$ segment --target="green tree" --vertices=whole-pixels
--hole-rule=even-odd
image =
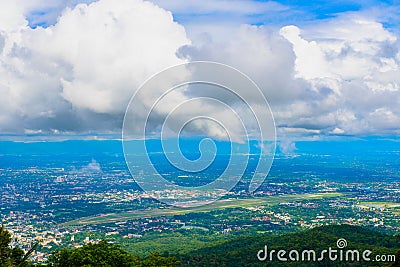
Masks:
[[[91,243],[79,248],[71,249],[63,249],[54,251],[48,262],[48,266],[61,267],[82,267],[80,266],[89,267],[113,267],[111,266],[120,267],[130,267],[134,266],[141,267],[160,267],[164,266],[167,267],[175,267],[181,264],[173,257],[165,257],[157,253],[148,256],[142,259],[129,253],[122,249],[117,245],[111,244],[104,240],[103,240],[96,244]]]
[[[20,267],[31,266],[30,262],[28,261],[28,257],[31,255],[38,245],[37,242],[26,254],[22,249],[18,247],[10,248],[11,239],[11,235],[5,228],[3,224],[0,229],[0,266],[5,267]]]
[[[181,263],[174,257],[165,257],[158,253],[153,253],[141,260],[139,267],[176,267],[181,265]]]
[[[132,255],[120,248],[116,245],[108,243],[104,240],[96,244],[90,243],[82,247],[70,250],[65,248],[63,249],[54,251],[48,262],[49,266],[66,267],[79,267],[83,266],[87,267],[92,266],[100,266],[98,267],[107,266],[119,266],[123,267],[127,266],[137,266],[139,262],[139,258]]]

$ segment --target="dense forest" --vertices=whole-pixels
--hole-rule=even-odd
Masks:
[[[221,244],[200,249],[179,257],[183,266],[279,266],[386,266],[400,266],[399,259],[400,235],[392,236],[375,231],[360,227],[348,225],[336,225],[334,226],[325,226],[305,231],[277,236],[269,235],[259,235],[255,236],[239,237]],[[345,238],[348,245],[344,250],[352,250],[356,249],[360,251],[369,250],[373,252],[370,257],[372,262],[359,261],[360,262],[330,261],[327,256],[325,261],[317,262],[308,261],[304,262],[289,261],[285,262],[277,261],[259,261],[256,253],[267,245],[269,251],[274,250],[278,251],[282,249],[287,251],[294,250],[300,251],[305,250],[315,250],[317,253],[330,247],[337,249],[337,240],[341,238]],[[378,263],[373,261],[375,255],[392,255],[397,253],[396,258],[397,262],[393,263]]]
[[[365,228],[347,225],[337,225],[335,226],[325,226],[301,232],[277,236],[262,234],[254,236],[244,236],[215,244],[211,243],[210,246],[182,255],[163,255],[157,252],[152,253],[145,257],[139,257],[127,252],[117,244],[110,243],[105,240],[95,244],[89,244],[78,248],[55,250],[46,264],[47,266],[62,267],[66,266],[70,267],[81,266],[89,267],[93,266],[140,266],[144,267],[157,266],[173,267],[178,266],[309,266],[400,266],[400,235],[392,236]],[[372,251],[370,262],[362,261],[330,261],[327,256],[324,260],[318,262],[308,261],[299,262],[293,261],[259,261],[256,253],[268,246],[269,251],[274,250],[314,250],[318,253],[330,247],[337,249],[337,239],[345,238],[347,243],[343,250],[357,250],[361,251],[368,250]],[[29,266],[40,266],[29,262],[29,256],[33,250],[26,253],[17,247],[10,247],[11,237],[10,233],[2,226],[0,230],[0,267]],[[396,254],[396,262],[387,262],[381,263],[373,260],[375,255],[393,255]]]

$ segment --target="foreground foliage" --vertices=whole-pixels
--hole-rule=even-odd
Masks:
[[[18,247],[10,248],[11,240],[11,234],[5,229],[4,225],[1,225],[0,232],[0,266],[3,267],[15,267],[13,266],[20,267],[31,266],[30,261],[29,263],[28,258],[33,252],[36,248],[38,244],[36,243],[26,254],[22,249]]]
[[[227,241],[212,242],[206,247],[177,256],[178,258],[162,255],[158,253],[152,253],[145,257],[139,257],[127,252],[118,245],[103,240],[95,244],[91,243],[81,247],[72,249],[62,249],[53,251],[52,255],[49,259],[46,266],[61,267],[114,267],[171,267],[184,266],[292,266],[379,266],[400,267],[400,235],[392,236],[360,227],[345,225],[325,226],[301,232],[277,236],[269,235],[243,236]],[[336,241],[340,238],[345,238],[348,242],[346,249],[371,250],[374,255],[383,255],[396,254],[396,262],[379,263],[375,262],[332,262],[328,261],[316,262],[260,262],[257,258],[257,252],[266,245],[271,249],[297,250],[312,249],[319,252],[330,247],[336,248]],[[27,253],[18,247],[10,248],[11,234],[2,226],[0,230],[0,267],[21,267],[36,266],[28,261],[28,257],[36,247],[36,245]]]
[[[324,226],[300,232],[276,236],[270,235],[242,236],[217,245],[206,247],[178,257],[182,262],[184,266],[271,266],[275,267],[284,266],[316,266],[385,266],[400,267],[400,235],[392,236],[361,227],[346,225],[336,225],[334,226]],[[287,250],[285,251],[295,250],[299,251],[312,249],[318,253],[330,247],[337,248],[336,241],[341,238],[345,238],[349,245],[344,249],[356,249],[361,251],[368,250],[372,251],[370,258],[373,259],[375,255],[391,255],[396,254],[396,262],[360,262],[331,261],[325,257],[326,260],[319,262],[300,262],[290,261],[284,262],[276,260],[260,262],[257,257],[257,252],[268,245],[268,250]]]
[[[140,258],[129,253],[122,249],[117,245],[108,243],[107,241],[103,240],[96,244],[88,244],[82,247],[74,249],[63,249],[54,251],[48,262],[48,266],[61,267],[79,267],[83,266],[88,267],[103,267],[110,266],[127,267],[136,266],[140,267],[161,266],[171,267],[180,266],[180,262],[173,257],[165,257],[157,253],[151,254],[144,258]]]

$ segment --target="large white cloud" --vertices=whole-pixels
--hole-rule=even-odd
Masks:
[[[171,13],[151,3],[137,0],[101,0],[87,5],[61,1],[0,1],[0,95],[0,133],[71,132],[115,132],[119,130],[126,106],[135,89],[150,76],[168,66],[191,60],[211,60],[229,64],[248,74],[260,87],[270,102],[273,110],[280,135],[363,134],[398,134],[400,113],[400,52],[398,36],[384,27],[375,17],[364,14],[351,13],[301,26],[291,25],[285,27],[240,25],[228,18],[223,23],[200,21],[188,22],[191,33],[186,33],[184,27],[174,21]],[[256,8],[283,10],[288,8],[271,3],[248,3],[242,0],[243,9],[233,9],[223,1],[209,5],[197,12],[208,14],[214,10],[227,12],[234,16],[257,12]],[[174,105],[196,95],[196,91],[184,90],[174,94],[170,104]],[[175,5],[173,0],[158,4],[185,13],[195,3],[191,0],[183,8]],[[196,108],[218,113],[214,106],[200,104],[192,106],[190,112],[197,114]],[[203,124],[204,132],[217,135],[220,129]],[[31,21],[45,21],[48,27],[30,28]],[[241,94],[252,101],[256,107],[259,100],[253,97],[244,89]],[[34,17],[34,12],[41,9],[51,10],[41,17]],[[218,92],[206,88],[210,95],[218,96]],[[225,116],[223,111],[215,116]],[[147,101],[143,95],[143,104]]]
[[[184,62],[175,55],[178,48],[189,43],[184,28],[173,20],[172,14],[150,3],[137,0],[124,0],[118,1],[102,0],[88,5],[82,4],[64,10],[54,25],[46,28],[38,27],[34,29],[28,26],[27,14],[31,7],[17,2],[5,1],[0,2],[0,10],[10,14],[8,18],[0,15],[0,92],[3,96],[0,100],[0,131],[4,133],[10,132],[59,130],[64,131],[107,130],[114,131],[120,127],[123,113],[130,98],[135,90],[146,78],[168,66]]]
[[[295,26],[289,26],[281,29],[281,34],[291,42],[296,56],[295,68],[296,72],[295,77],[306,80],[313,92],[310,98],[293,105],[291,109],[292,114],[302,110],[303,103],[307,103],[308,114],[304,113],[297,123],[288,122],[294,118],[287,118],[288,124],[302,126],[306,125],[316,127],[336,134],[340,133],[351,134],[395,134],[399,133],[398,121],[392,118],[400,116],[398,107],[400,103],[400,63],[396,55],[399,51],[399,43],[396,36],[384,28],[382,24],[367,18],[354,15],[346,15],[301,30]]]
[[[278,29],[265,26],[242,26],[238,29],[229,29],[230,35],[203,35],[204,42],[195,42],[194,46],[184,47],[181,51],[193,59],[208,59],[223,62],[239,68],[248,74],[260,85],[272,106],[281,137],[286,135],[351,134],[398,134],[400,129],[396,118],[400,117],[400,80],[399,41],[395,34],[384,28],[382,24],[371,18],[355,14],[347,14],[330,19],[321,21],[302,27],[291,25]]]

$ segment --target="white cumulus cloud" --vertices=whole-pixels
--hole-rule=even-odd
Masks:
[[[25,8],[19,6],[17,2],[4,1],[0,2],[0,10],[13,11],[12,19],[3,16],[0,22],[0,93],[4,96],[0,100],[1,107],[0,128],[1,132],[10,132],[42,129],[46,132],[54,128],[62,131],[107,130],[114,130],[121,126],[122,115],[131,96],[143,81],[155,73],[171,65],[185,62],[175,55],[178,48],[189,43],[184,28],[174,21],[171,13],[150,3],[139,0],[124,0],[119,1],[103,0],[89,4],[79,4],[72,8],[66,8],[53,26],[29,28]]]
[[[118,132],[129,100],[135,90],[150,76],[167,67],[184,62],[198,60],[212,60],[230,65],[242,71],[256,82],[271,104],[280,136],[301,135],[364,135],[399,134],[400,102],[400,44],[398,33],[389,28],[380,20],[386,16],[372,16],[370,12],[354,12],[308,23],[279,26],[273,24],[257,25],[240,24],[253,15],[262,19],[261,13],[273,11],[276,16],[289,8],[272,2],[252,2],[237,0],[238,6],[232,6],[226,1],[205,1],[203,7],[193,0],[181,5],[176,1],[155,1],[156,4],[140,0],[102,0],[80,4],[76,1],[0,1],[0,112],[0,133],[43,133]],[[157,109],[154,118],[154,130],[161,126],[159,121],[172,107],[198,96],[214,96],[237,108],[237,100],[212,89],[204,87],[177,91],[169,97],[169,102]],[[226,110],[219,110],[211,103],[193,102],[171,125],[178,123],[191,114],[207,113],[235,123]],[[210,122],[198,122],[196,130],[220,137],[226,134]],[[243,87],[239,93],[257,109],[260,98],[252,96],[249,90]],[[155,90],[141,96],[143,106],[152,105],[147,102],[160,92]],[[173,14],[165,9],[176,11],[185,23],[181,25],[174,20]],[[215,13],[226,17],[223,22],[208,21],[204,18],[216,18]],[[49,10],[43,16],[36,16],[36,10]],[[190,14],[202,15],[202,20],[190,19]],[[385,15],[393,22],[393,16]]]

